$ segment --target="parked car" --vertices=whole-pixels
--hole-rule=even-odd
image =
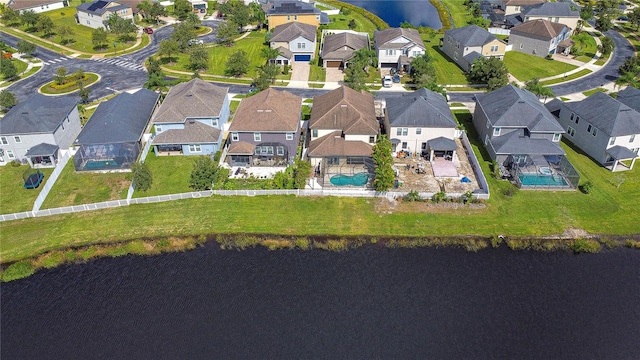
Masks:
[[[149,27],[145,27],[143,30],[144,33],[149,34],[153,34],[153,29]]]
[[[204,43],[203,40],[199,39],[191,39],[188,41],[188,45],[190,46],[195,45],[202,45]]]
[[[400,75],[398,74],[394,74],[392,78],[394,83],[400,83],[401,79]]]
[[[391,76],[387,75],[385,75],[382,80],[383,86],[383,87],[388,88],[392,87],[392,80]]]

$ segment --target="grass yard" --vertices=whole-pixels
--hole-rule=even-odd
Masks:
[[[374,24],[362,15],[355,12],[356,11],[351,11],[349,15],[340,14],[338,15],[330,15],[329,17],[331,21],[328,25],[323,25],[323,29],[342,29],[346,30],[349,29],[348,24],[352,19],[356,22],[356,27],[353,31],[364,32],[369,33],[370,38],[373,39],[373,33],[377,30]]]
[[[465,73],[458,65],[447,57],[439,48],[437,43],[430,42],[426,39],[424,34],[423,39],[427,48],[428,54],[432,57],[434,66],[435,66],[438,84],[461,85],[467,85],[468,81]]]
[[[52,168],[39,169],[45,176],[39,188],[35,189],[25,189],[23,186],[24,183],[23,174],[31,168],[27,165],[22,165],[17,168],[8,163],[7,165],[0,167],[0,213],[4,214],[27,211],[31,211],[33,207],[34,202],[39,194],[45,183],[49,178],[53,170]]]
[[[588,74],[592,72],[591,70],[587,69],[582,69],[582,70],[564,77],[554,79],[545,81],[541,81],[540,84],[547,86],[567,81],[579,78]]]
[[[458,0],[439,0],[449,9],[449,13],[451,14],[455,27],[462,27],[467,25],[469,20],[471,19],[471,15],[464,4],[463,5],[464,1]]]
[[[592,35],[585,31],[584,31],[579,34],[570,36],[575,42],[574,48],[579,48],[578,53],[575,54],[576,56],[575,60],[586,62],[590,61],[594,57],[597,50],[597,45]]]
[[[324,82],[326,79],[326,69],[318,65],[310,65],[309,81],[315,81]]]
[[[588,97],[589,96],[594,94],[597,92],[602,92],[607,93],[608,91],[607,89],[601,88],[596,88],[583,92],[582,94]]]
[[[264,65],[267,59],[262,56],[262,50],[268,46],[264,44],[265,31],[255,31],[250,33],[247,37],[236,41],[234,46],[229,47],[225,46],[214,46],[210,47],[210,51],[209,68],[203,74],[224,76],[227,60],[235,52],[242,50],[246,52],[250,63],[248,72],[243,77],[254,77],[256,73],[256,69],[260,66]],[[174,57],[177,60],[175,64],[169,65],[162,65],[169,69],[180,71],[188,71],[189,55],[184,53]]]
[[[130,183],[129,177],[130,173],[106,173],[76,172],[73,163],[72,158],[65,167],[43,204],[42,209],[101,202],[110,200],[125,199]]]
[[[195,158],[192,156],[156,156],[151,150],[145,161],[151,171],[153,180],[151,188],[147,192],[135,191],[133,197],[141,197],[179,193],[193,191],[189,186],[190,176]]]
[[[549,60],[539,57],[515,51],[510,51],[505,53],[504,62],[512,75],[520,81],[528,81],[535,77],[541,79],[565,73],[577,68],[577,66],[554,60]]]

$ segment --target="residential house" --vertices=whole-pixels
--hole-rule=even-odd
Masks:
[[[567,26],[571,29],[576,29],[580,18],[580,14],[579,9],[568,2],[546,2],[540,4],[524,7],[519,15],[515,16],[515,21],[511,16],[507,19],[514,26],[519,25],[519,23],[540,19],[549,21],[550,22],[563,24]]]
[[[324,37],[321,46],[320,55],[323,62],[323,67],[341,68],[345,68],[350,60],[353,58],[356,51],[364,48],[369,49],[369,38],[367,33],[360,33],[348,30],[328,30],[328,32],[323,32]]]
[[[334,176],[346,174],[352,176],[359,173],[368,173],[373,170],[372,155],[372,147],[376,143],[380,128],[380,124],[376,116],[373,95],[364,91],[359,92],[344,86],[314,97],[312,112],[308,125],[310,134],[307,156],[315,170],[323,185],[333,184],[340,185],[333,182]],[[369,178],[365,177],[365,183]]]
[[[121,18],[133,21],[133,9],[128,5],[119,3],[119,2],[107,0],[95,0],[97,1],[83,3],[76,7],[76,22],[81,25],[87,26],[95,29],[100,28],[108,29],[107,21],[110,17],[116,15]]]
[[[504,176],[509,169],[509,175],[522,187],[576,188],[579,178],[578,174],[565,157],[565,152],[559,145],[564,130],[553,116],[534,94],[526,90],[509,85],[489,93],[477,95],[473,123],[489,155],[502,170]]]
[[[414,29],[400,28],[390,28],[385,30],[377,31],[374,34],[374,44],[379,68],[394,68],[398,70],[402,69],[408,72],[410,64],[412,59],[425,53],[426,48],[422,39],[418,31]]]
[[[36,13],[40,13],[49,11],[54,10],[61,9],[68,6],[68,0],[8,0],[7,6],[12,9],[19,12],[32,11]]]
[[[444,37],[441,44],[441,50],[465,71],[469,71],[474,61],[481,57],[496,57],[502,60],[506,50],[506,43],[496,37],[485,29],[474,25],[470,25],[461,28],[457,28],[445,31]]]
[[[294,162],[300,141],[302,98],[289,92],[269,88],[241,101],[229,128],[230,138],[227,161],[231,166],[286,166]]]
[[[157,112],[152,121],[155,133],[152,143],[156,155],[214,155],[221,147],[223,133],[222,129],[227,124],[230,113],[230,101],[227,88],[218,86],[203,80],[196,78],[191,81],[179,84],[171,88]]]
[[[454,140],[457,133],[457,124],[452,114],[446,99],[442,94],[422,88],[414,92],[398,97],[391,97],[386,99],[385,119],[385,127],[391,139],[394,153],[401,150],[412,153],[418,153],[422,156],[427,156],[431,158],[436,155],[441,156],[449,155],[453,157],[457,146]]]
[[[208,8],[208,1],[204,0],[187,0],[190,2],[194,12],[205,13],[207,13],[206,12]]]
[[[521,13],[524,8],[528,6],[536,5],[541,4],[546,2],[546,0],[503,0],[502,8],[503,8],[506,16],[510,15],[515,14]]]
[[[100,104],[80,133],[74,143],[78,149],[73,159],[75,171],[128,171],[137,160],[142,148],[143,136],[153,114],[157,107],[160,95],[150,90],[140,89],[133,93],[124,92],[111,99]]]
[[[132,10],[133,16],[137,19],[141,19],[143,15],[140,8],[138,8],[138,5],[144,2],[146,0],[117,0],[118,3],[129,6]]]
[[[25,101],[18,104],[9,110],[5,116],[0,120],[0,164],[4,165],[11,161],[18,161],[29,164],[33,167],[55,167],[61,155],[59,150],[67,150],[73,143],[81,129],[81,125],[75,97],[66,96],[56,97],[45,96],[40,94],[34,94]]]
[[[289,64],[291,60],[305,62],[309,61],[315,57],[316,41],[316,36],[317,30],[316,26],[307,24],[300,22],[290,22],[275,27],[270,38],[270,48],[279,50],[280,54],[278,58],[272,59],[273,62],[280,64]]]
[[[318,27],[321,23],[321,10],[317,8],[311,3],[294,0],[274,0],[265,11],[269,29],[273,29],[279,25],[296,21],[311,25]]]
[[[574,102],[562,102],[556,99],[549,103],[547,107],[552,110],[561,126],[566,130],[567,137],[578,147],[600,164],[613,171],[632,169],[635,161],[639,156],[640,150],[640,112],[602,92],[597,92],[583,100]],[[630,160],[628,165],[623,164],[624,160]]]
[[[626,105],[639,112],[640,112],[640,89],[629,86],[623,90],[619,91],[616,99]]]
[[[545,57],[550,54],[560,53],[564,53],[568,54],[573,43],[570,38],[571,30],[568,26],[560,23],[550,22],[547,20],[538,19],[525,22],[511,29],[509,39],[509,44],[512,45],[512,50],[541,57]]]

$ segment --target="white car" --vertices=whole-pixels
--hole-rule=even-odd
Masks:
[[[388,75],[385,75],[382,80],[383,87],[388,88],[392,87],[392,77]]]
[[[195,45],[202,45],[204,43],[203,40],[199,39],[191,39],[188,41],[188,45],[190,46]]]

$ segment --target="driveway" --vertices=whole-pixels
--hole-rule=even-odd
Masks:
[[[302,81],[307,82],[309,78],[310,68],[310,66],[308,62],[293,62],[292,67],[292,72],[290,81]]]
[[[344,73],[341,69],[337,68],[326,68],[326,82],[335,82],[340,83],[344,81]]]

